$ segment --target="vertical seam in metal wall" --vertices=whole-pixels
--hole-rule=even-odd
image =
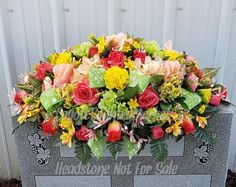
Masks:
[[[149,38],[149,36],[152,40],[152,15],[151,17],[152,13],[152,5],[151,7],[152,3],[152,0],[147,0],[147,11],[148,9],[147,21],[146,36],[144,37]]]
[[[174,43],[175,35],[175,31],[176,15],[176,10],[177,0],[174,0],[174,3],[173,0],[165,0],[164,7],[164,11],[163,32],[162,44],[164,45],[164,43],[168,40],[172,40]],[[174,5],[175,5],[175,11],[173,19],[173,23],[170,23],[171,12]]]
[[[40,11],[40,0],[34,0],[35,2],[35,8],[34,6],[35,10],[36,21],[37,31],[38,40],[39,48],[40,58],[45,57],[44,42],[42,28],[41,18]]]
[[[94,34],[98,33],[96,31],[97,24],[96,23],[96,16],[95,15],[97,14],[96,7],[96,1],[95,0],[91,0],[91,29]]]
[[[80,43],[81,40],[80,39],[79,23],[79,21],[78,17],[79,17],[78,15],[80,14],[78,13],[79,7],[78,0],[74,0],[73,2],[74,6],[74,16],[75,30],[75,38],[77,43]]]
[[[226,49],[229,44],[230,31],[232,19],[232,10],[230,14],[229,13],[229,8],[231,8],[233,4],[233,1],[231,0],[230,1],[231,6],[225,7],[228,2],[229,1],[226,1],[222,0],[221,13],[219,27],[218,35],[217,40],[215,57],[214,62],[214,66],[218,66],[220,61],[221,67],[221,71],[219,77],[219,82],[223,82],[224,72],[226,63],[227,51]],[[229,19],[227,23],[224,23],[228,20],[226,19]],[[224,45],[222,45],[222,42],[224,42]],[[220,59],[222,60],[217,60]],[[222,51],[223,49],[223,53]],[[230,17],[227,17],[228,16]]]
[[[11,84],[11,80],[9,68],[8,63],[9,65],[8,58],[6,49],[6,45],[4,29],[1,10],[0,12],[0,37],[2,38],[2,42],[0,44],[1,51],[2,55],[3,65],[3,70],[5,74],[7,86],[8,93],[12,85]],[[0,131],[1,135],[0,136],[4,144],[3,147],[4,150],[2,151],[4,152],[8,176],[11,178],[13,176],[12,169],[9,152],[9,148],[7,143],[6,132],[4,125],[4,122],[2,114],[1,105],[0,103],[0,109],[1,121],[2,127]]]
[[[26,31],[25,26],[25,22],[23,10],[22,0],[17,0],[17,4],[18,10],[20,14],[18,18],[20,19],[20,24],[19,24],[21,28],[20,30],[21,30],[22,43],[23,47],[23,51],[24,55],[25,65],[27,69],[28,70],[32,69],[31,68],[29,56],[29,52],[27,42]]]

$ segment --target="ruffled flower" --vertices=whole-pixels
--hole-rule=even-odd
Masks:
[[[119,67],[115,66],[107,70],[106,71],[104,77],[106,87],[109,89],[114,89],[114,88],[118,90],[123,90],[126,86],[128,82],[129,77],[128,72],[128,71]]]

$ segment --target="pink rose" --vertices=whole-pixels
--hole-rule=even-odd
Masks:
[[[134,50],[133,58],[136,59],[137,58],[141,59],[141,62],[144,63],[145,62],[146,54],[145,52],[137,50]]]
[[[38,79],[43,80],[46,76],[46,72],[52,72],[52,70],[53,66],[51,64],[43,62],[41,62],[37,67],[37,71],[36,76]]]
[[[53,72],[55,76],[54,83],[53,87],[61,87],[66,83],[70,83],[70,78],[72,77],[73,73],[73,64],[58,64],[60,65],[55,65],[53,69]]]
[[[141,94],[138,95],[138,103],[140,108],[144,108],[147,109],[153,107],[158,104],[160,100],[158,95],[153,89],[151,86],[148,86],[145,91]]]
[[[118,51],[111,51],[108,57],[109,58],[103,58],[102,60],[104,64],[105,69],[106,68],[110,68],[114,66],[118,66],[122,68],[124,67],[124,54],[122,52]]]
[[[151,133],[152,139],[159,139],[163,137],[164,136],[164,132],[162,128],[163,127],[157,126],[155,126],[151,128]]]
[[[90,88],[90,87],[87,82],[84,81],[84,82],[78,84],[75,90],[74,95],[74,99],[73,101],[77,104],[81,105],[82,104],[89,104],[93,105],[97,103],[99,99],[98,93],[97,89],[93,88]]]

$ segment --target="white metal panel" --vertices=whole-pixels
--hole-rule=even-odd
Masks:
[[[16,75],[32,68],[34,64],[54,50],[58,51],[63,48],[85,41],[87,37],[90,33],[101,35],[123,32],[149,39],[153,39],[159,42],[161,46],[169,39],[173,40],[175,48],[179,50],[184,50],[188,53],[199,59],[200,67],[206,67],[213,66],[218,67],[222,66],[219,78],[219,82],[223,81],[229,87],[231,101],[236,103],[236,81],[235,77],[236,67],[236,55],[235,51],[236,45],[236,0],[200,0],[196,1],[178,0],[85,0],[0,0],[0,9],[2,16],[2,24],[0,40],[4,58],[0,59],[5,68],[1,70],[1,88],[6,88],[0,90],[3,121],[1,129],[5,129],[0,135],[0,148],[4,147],[9,157],[9,164],[3,166],[10,168],[13,176],[17,176],[17,158],[15,152],[14,141],[11,135],[12,128],[8,109],[6,107],[7,98],[5,97],[12,84],[16,82]],[[231,141],[230,159],[229,165],[232,169],[233,167],[236,150],[236,126],[235,128],[236,117],[234,117],[234,122],[232,130],[233,135]],[[5,143],[3,136],[7,137]]]

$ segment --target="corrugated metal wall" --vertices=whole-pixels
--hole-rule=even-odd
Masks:
[[[218,77],[219,82],[224,82],[228,87],[230,91],[230,98],[232,102],[236,103],[236,96],[235,92],[236,86],[236,55],[235,51],[236,45],[236,0],[124,0],[12,0],[0,0],[0,39],[1,43],[0,58],[0,82],[1,86],[0,93],[1,108],[0,113],[0,176],[8,177],[17,176],[19,172],[17,164],[14,141],[11,135],[12,128],[9,117],[9,111],[6,95],[9,91],[16,80],[16,75],[32,68],[34,64],[54,50],[59,50],[86,40],[87,35],[93,33],[100,35],[122,32],[129,32],[130,34],[156,40],[162,45],[166,41],[170,39],[173,40],[175,48],[179,50],[184,50],[189,53],[198,58],[201,67],[221,67],[220,73]],[[230,168],[235,168],[236,138],[236,126],[234,123],[231,145],[229,164]],[[236,116],[233,121],[236,122]]]

